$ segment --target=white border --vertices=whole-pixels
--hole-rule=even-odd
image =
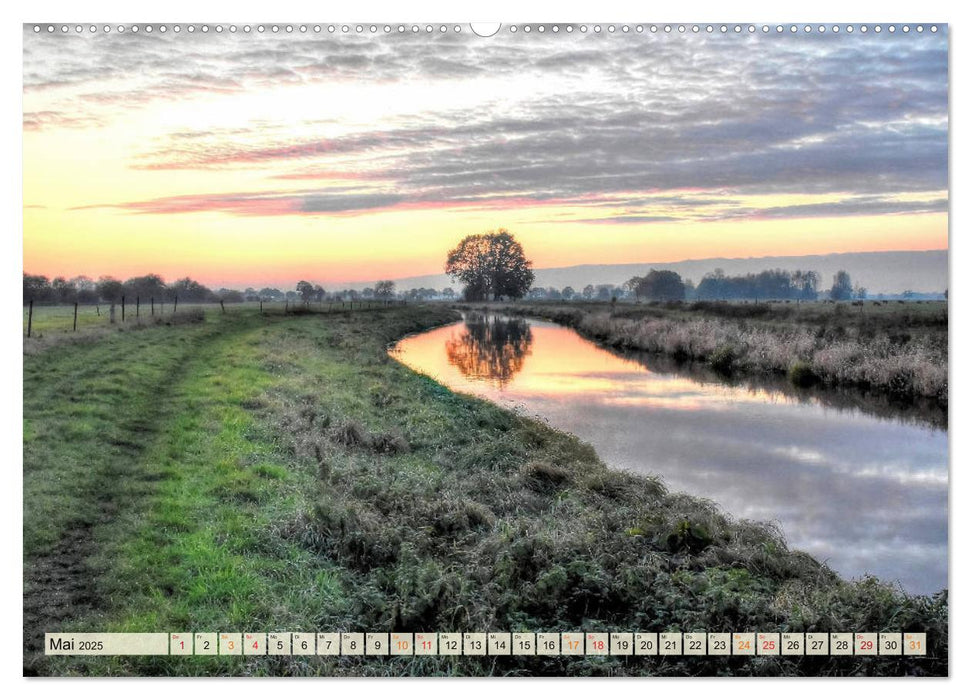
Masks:
[[[478,6],[441,0],[424,0],[407,4],[382,0],[333,6],[293,0],[218,2],[202,8],[197,1],[168,0],[151,7],[118,0],[83,2],[58,0],[4,8],[2,53],[5,102],[2,135],[5,145],[3,190],[4,234],[0,284],[8,301],[3,310],[3,355],[10,379],[2,422],[3,455],[22,455],[22,376],[21,323],[17,267],[22,267],[21,111],[22,69],[22,23],[42,21],[172,22],[190,19],[195,22],[261,21],[454,22],[513,20],[520,22],[581,21],[670,22],[801,23],[948,22],[951,47],[951,158],[950,231],[961,231],[962,167],[967,154],[955,116],[969,112],[959,76],[966,75],[961,37],[964,25],[952,2],[925,0],[919,3],[887,2],[852,6],[844,0],[818,0],[799,6],[753,1],[654,4],[604,0],[586,3],[541,1],[527,5],[520,0],[493,0]],[[309,681],[283,687],[284,679],[232,680],[228,689],[210,679],[150,680],[110,680],[20,679],[15,689],[36,698],[73,696],[78,690],[112,696],[231,692],[236,698],[265,697],[269,693],[375,693],[426,697],[460,693],[472,699],[496,694],[555,693],[558,698],[588,698],[605,690],[612,693],[663,694],[724,693],[785,695],[787,699],[833,694],[878,692],[887,697],[950,696],[958,686],[952,680],[970,675],[962,666],[966,604],[953,593],[966,579],[968,509],[961,506],[968,495],[962,470],[968,468],[966,438],[955,427],[963,417],[968,385],[962,359],[968,357],[968,328],[961,273],[967,270],[963,239],[950,237],[952,275],[951,298],[951,385],[951,516],[950,551],[961,555],[951,557],[951,680],[896,683],[891,679],[874,679],[878,687],[864,688],[852,680],[732,679],[728,684],[714,679],[687,681],[680,679],[599,680],[535,679],[521,681],[418,679],[396,682],[354,679],[326,679],[322,687]],[[5,491],[4,525],[3,628],[10,631],[2,668],[6,679],[22,678],[22,621],[21,478],[22,458],[5,460]]]

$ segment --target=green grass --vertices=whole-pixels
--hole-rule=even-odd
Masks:
[[[110,323],[110,304],[104,302],[97,304],[79,304],[77,312],[77,332],[81,333],[99,330],[107,331],[165,322],[175,312],[203,311],[209,314],[220,314],[221,309],[218,303],[180,302],[176,308],[171,301],[155,303],[154,310],[148,301],[140,302],[137,309],[134,300],[127,300],[125,310],[125,322],[121,317],[121,303],[116,304],[115,324]],[[33,306],[33,315],[30,321],[31,337],[57,338],[74,335],[74,304],[40,304]],[[333,312],[351,309],[351,302],[311,302],[310,309],[319,312]],[[277,314],[301,304],[282,302],[263,302],[263,312]],[[227,312],[255,312],[261,307],[258,301],[225,305]],[[353,310],[375,310],[384,303],[376,301],[359,301],[353,303]],[[25,336],[28,328],[29,310],[26,304],[23,308],[22,329]]]
[[[90,343],[58,344],[24,356],[25,671],[44,675],[248,675],[721,674],[860,674],[947,673],[947,596],[912,597],[874,580],[849,584],[806,555],[788,551],[780,535],[765,527],[734,520],[709,503],[666,491],[658,481],[611,471],[579,440],[471,397],[457,395],[389,359],[385,348],[398,337],[455,319],[453,310],[432,306],[262,317],[248,308],[208,315],[206,321],[107,334]],[[579,630],[927,630],[931,658],[702,659],[408,658],[52,658],[37,654],[41,631],[572,631]]]

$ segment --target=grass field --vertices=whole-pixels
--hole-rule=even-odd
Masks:
[[[26,347],[24,359],[24,669],[31,675],[339,675],[946,674],[948,596],[914,597],[872,579],[848,583],[806,555],[788,550],[781,534],[768,527],[734,520],[709,502],[668,491],[656,480],[611,471],[579,440],[475,398],[457,395],[389,359],[387,344],[407,334],[457,319],[456,312],[442,305],[261,315],[248,307],[183,317],[178,323],[96,334],[88,341]],[[52,658],[40,652],[43,631],[594,631],[900,631],[926,631],[930,657],[703,658],[657,657],[619,658],[464,657],[412,658]]]
[[[28,307],[24,305],[22,329],[25,335],[30,324],[32,337],[45,338],[68,338],[76,332],[109,331],[127,327],[132,328],[147,325],[164,325],[173,314],[191,312],[222,313],[219,303],[207,303],[181,302],[176,306],[169,302],[156,302],[153,309],[150,303],[142,303],[137,307],[132,301],[126,304],[125,322],[121,318],[121,304],[116,304],[116,317],[114,325],[110,320],[110,304],[80,304],[77,309],[77,331],[74,328],[74,304],[35,304],[32,319]],[[384,306],[386,302],[373,301],[343,302],[337,301],[311,302],[309,308],[314,311],[367,310]],[[263,302],[262,307],[265,313],[279,313],[290,308],[298,308],[299,304],[280,302]],[[261,306],[259,301],[225,305],[227,312],[258,311]]]

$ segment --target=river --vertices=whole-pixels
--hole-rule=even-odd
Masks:
[[[731,382],[698,368],[685,368],[663,358],[617,354],[585,339],[571,329],[541,321],[474,314],[461,322],[404,339],[392,349],[392,357],[456,391],[480,396],[574,434],[593,446],[605,463],[614,468],[659,475],[670,489],[712,499],[733,516],[778,523],[790,547],[811,553],[843,575],[854,578],[869,574],[898,582],[911,593],[933,593],[947,586],[948,434],[942,426],[877,405],[873,408],[847,394],[797,391],[778,381]]]

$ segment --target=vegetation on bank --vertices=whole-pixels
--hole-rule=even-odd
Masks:
[[[665,354],[674,358],[706,363],[723,374],[774,374],[787,377],[797,386],[851,387],[885,394],[898,401],[929,400],[945,411],[948,404],[948,318],[946,302],[910,303],[858,302],[850,304],[834,303],[789,304],[785,303],[746,304],[719,302],[648,304],[519,304],[504,307],[507,312],[539,316],[567,326],[609,347]]]
[[[476,675],[947,674],[948,596],[912,596],[873,579],[848,583],[806,554],[789,551],[781,534],[768,526],[734,520],[708,501],[668,492],[658,480],[609,470],[580,440],[486,402],[454,393],[395,362],[385,350],[398,337],[456,319],[455,312],[440,306],[263,316],[249,312],[208,315],[203,322],[106,335],[91,343],[56,346],[24,357],[24,485],[25,669],[29,674]],[[475,657],[53,658],[38,653],[43,630],[171,631],[925,631],[931,648],[929,657],[635,657]]]

